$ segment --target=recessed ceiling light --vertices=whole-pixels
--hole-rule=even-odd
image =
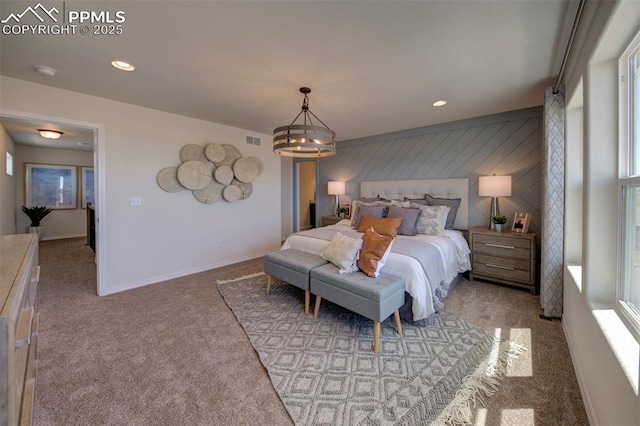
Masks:
[[[447,102],[443,100],[439,100],[431,104],[435,107],[440,107],[446,105]]]
[[[38,130],[40,134],[43,138],[52,139],[59,139],[64,133],[59,131],[46,129],[38,129]]]
[[[115,60],[110,63],[116,68],[125,71],[134,71],[135,67],[129,63],[122,61],[119,60]]]
[[[41,65],[36,65],[35,68],[38,73],[51,77],[55,76],[57,74],[57,70],[50,67],[45,66]]]

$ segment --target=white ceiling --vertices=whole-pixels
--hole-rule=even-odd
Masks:
[[[264,1],[66,2],[67,8],[126,12],[122,35],[0,36],[0,71],[3,75],[270,134],[275,127],[290,123],[300,110],[302,97],[298,90],[301,86],[311,87],[310,109],[344,140],[540,105],[545,88],[554,85],[566,43],[565,14],[569,1],[553,0],[453,1]],[[23,11],[26,4],[37,2],[0,2],[0,18]],[[131,73],[115,70],[109,63],[116,58],[133,63],[138,69]],[[54,78],[35,72],[34,65],[45,65],[59,70]],[[449,101],[445,107],[435,108],[430,105],[439,98]],[[44,2],[46,6],[57,3],[62,11],[62,2]]]
[[[38,121],[20,119],[5,117],[0,117],[0,124],[7,132],[16,144],[52,148],[85,151],[93,151],[93,145],[94,138],[93,131],[89,129]],[[64,132],[60,139],[54,140],[46,139],[39,135],[38,129],[54,130]]]

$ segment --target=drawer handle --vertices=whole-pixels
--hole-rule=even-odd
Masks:
[[[502,245],[498,244],[486,243],[484,244],[489,247],[500,248],[509,249],[514,250],[516,248],[513,246]]]
[[[32,325],[32,321],[34,312],[33,307],[27,307],[23,308],[19,316],[16,332],[15,339],[15,348],[18,348],[22,346],[29,345],[31,340]]]
[[[505,270],[514,271],[515,269],[516,268],[499,265],[487,263],[486,262],[485,266],[493,268],[503,269]]]
[[[32,268],[32,272],[30,278],[30,283],[38,283],[40,279],[40,266],[36,266]]]

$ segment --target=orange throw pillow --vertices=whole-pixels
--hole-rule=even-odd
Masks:
[[[377,218],[364,215],[356,232],[364,232],[370,228],[373,228],[378,234],[394,237],[397,235],[397,231],[398,227],[402,224],[403,218]]]
[[[380,235],[372,228],[370,228],[364,233],[362,246],[357,264],[360,269],[367,275],[374,278],[378,277],[380,271],[384,265],[389,254],[394,237]]]

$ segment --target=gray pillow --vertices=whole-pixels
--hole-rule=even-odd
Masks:
[[[453,229],[454,224],[456,217],[458,209],[461,203],[461,198],[436,198],[426,193],[425,198],[428,205],[435,206],[444,206],[451,207],[445,225],[445,229]]]
[[[364,215],[377,218],[381,218],[385,217],[386,206],[382,205],[377,205],[375,206],[361,206],[358,210],[355,226],[355,229],[358,229],[361,220]]]
[[[381,205],[385,204],[381,201],[368,202],[364,202],[360,200],[356,200],[352,202],[351,217],[351,224],[352,228],[356,229],[359,225],[358,216],[359,218],[359,209],[364,206],[374,206]]]
[[[381,199],[379,195],[378,196],[369,198],[363,197],[364,198],[359,198],[358,201],[367,202],[381,201]]]
[[[398,207],[393,205],[389,207],[386,217],[391,218],[401,217],[403,220],[400,226],[397,230],[397,235],[406,235],[411,236],[416,235],[416,224],[418,217],[420,213],[420,209],[416,208],[406,208]]]
[[[425,205],[428,205],[427,201],[424,197],[419,199],[415,199],[406,197],[404,197],[404,201],[407,201],[413,203]]]

